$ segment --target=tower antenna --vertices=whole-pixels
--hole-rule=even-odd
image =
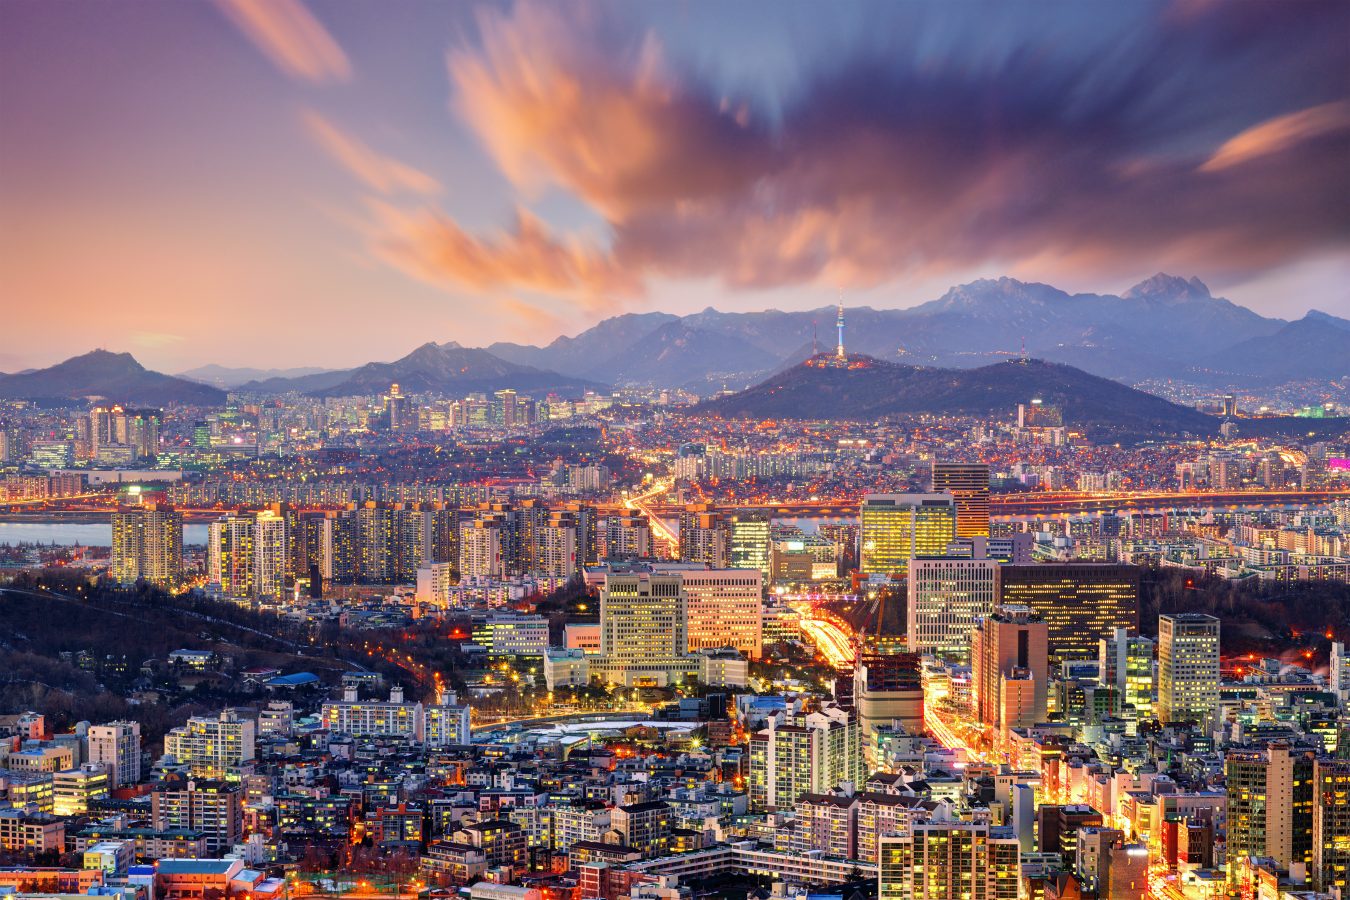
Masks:
[[[842,363],[846,358],[844,340],[845,323],[842,290],[842,285],[839,289],[839,297],[836,326],[837,328],[837,338],[836,359]]]
[[[818,321],[813,318],[812,325],[812,357],[818,355]]]

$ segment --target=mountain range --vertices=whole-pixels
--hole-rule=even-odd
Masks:
[[[264,369],[245,367],[229,367],[213,364],[209,364],[178,373],[176,377],[199,382],[224,389],[230,389],[246,383],[276,378],[287,379],[323,374],[332,370],[316,367],[302,367],[279,369]]]
[[[907,309],[846,308],[847,349],[895,363],[966,368],[1024,355],[1069,364],[1101,376],[1132,383],[1155,379],[1174,379],[1214,388],[1237,384],[1272,385],[1306,378],[1327,379],[1350,375],[1350,320],[1314,311],[1294,323],[1265,317],[1213,294],[1200,279],[1158,274],[1119,294],[1070,294],[1052,286],[1006,278],[981,280],[953,288],[935,300]],[[608,319],[576,336],[560,338],[543,347],[498,342],[486,348],[503,359],[606,383],[683,386],[705,395],[721,388],[740,389],[810,356],[818,335],[825,348],[834,344],[834,307],[808,311],[725,313],[711,309],[681,317],[663,313],[628,314]]]

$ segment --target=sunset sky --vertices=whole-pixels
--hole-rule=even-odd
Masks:
[[[400,356],[427,340],[546,342],[623,311],[806,308],[831,304],[842,286],[849,304],[899,308],[937,297],[953,283],[1006,274],[1075,290],[1116,292],[1159,270],[1202,278],[1216,292],[1268,315],[1297,318],[1311,307],[1350,317],[1350,3],[1291,0],[1053,3],[476,3],[359,0],[0,0],[0,372],[49,364],[96,347],[129,351],[151,367],[175,372],[198,365],[345,366]]]

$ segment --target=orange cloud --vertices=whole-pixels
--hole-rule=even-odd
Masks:
[[[299,0],[216,0],[218,6],[237,28],[247,37],[286,74],[314,83],[348,81],[352,73],[349,61],[343,50],[324,27]]]
[[[328,154],[369,187],[383,194],[406,193],[430,195],[439,194],[443,187],[434,177],[411,166],[381,154],[340,129],[316,112],[307,111],[302,118],[311,135]]]
[[[1241,132],[1227,141],[1200,167],[1200,171],[1217,171],[1280,152],[1302,142],[1350,128],[1350,101],[1339,101],[1324,104],[1277,117]]]
[[[373,202],[377,223],[373,235],[374,250],[382,259],[415,276],[432,283],[450,283],[482,292],[503,289],[519,289],[574,298],[587,311],[601,312],[615,308],[621,301],[643,294],[641,280],[625,271],[608,252],[574,239],[559,240],[537,218],[524,210],[518,210],[514,227],[487,238],[471,235],[446,215],[430,211],[411,213],[380,202]]]

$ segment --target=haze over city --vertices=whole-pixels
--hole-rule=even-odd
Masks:
[[[1345,900],[1350,875],[1350,4],[1318,0],[1070,2],[599,2],[595,0],[0,0],[0,900]]]

